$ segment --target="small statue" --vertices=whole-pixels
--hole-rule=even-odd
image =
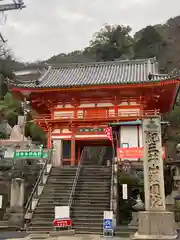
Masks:
[[[180,144],[179,142],[176,146],[176,154],[179,155],[180,155]]]
[[[137,197],[136,203],[133,207],[133,209],[140,211],[138,210],[144,210],[144,204],[141,199],[140,194],[138,194]]]
[[[24,118],[23,116],[19,116],[18,119],[18,124],[13,127],[10,135],[10,140],[22,141],[23,139],[23,132],[24,122]],[[24,136],[24,140],[27,140],[26,136],[25,138]]]

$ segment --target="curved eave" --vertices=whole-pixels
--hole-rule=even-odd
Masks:
[[[9,86],[10,90],[14,92],[24,91],[37,92],[47,92],[66,91],[75,91],[82,90],[80,91],[87,90],[99,89],[100,86],[102,90],[103,89],[115,89],[120,88],[118,89],[125,88],[139,88],[146,87],[161,86],[171,84],[180,84],[180,82],[179,78],[175,79],[167,79],[159,81],[153,81],[153,80],[150,82],[145,81],[140,83],[135,83],[117,84],[109,84],[93,85],[89,85],[71,86],[65,86],[47,87],[35,86],[37,87],[20,86],[11,84],[11,86]]]

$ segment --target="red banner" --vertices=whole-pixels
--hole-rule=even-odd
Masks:
[[[68,227],[72,226],[72,222],[71,219],[56,219],[53,221],[53,225],[56,227]]]
[[[118,158],[126,158],[130,159],[135,158],[143,158],[143,147],[137,148],[139,147],[135,147],[133,148],[117,148],[117,154]],[[165,158],[165,149],[163,146],[163,156],[161,157]]]

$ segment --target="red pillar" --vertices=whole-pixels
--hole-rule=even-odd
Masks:
[[[50,127],[49,126],[48,131],[47,135],[48,133],[47,145],[48,149],[51,148],[52,134],[52,128]]]
[[[81,155],[81,147],[82,146],[78,145],[78,162],[76,163],[79,163]]]
[[[76,132],[74,127],[72,127],[72,131],[71,146],[71,166],[74,166],[75,164],[75,162],[76,158],[75,160],[76,156],[75,151],[76,150],[76,146],[75,143],[76,145],[75,140],[75,132]]]
[[[73,135],[71,139],[71,165],[74,166],[75,164],[75,136]]]

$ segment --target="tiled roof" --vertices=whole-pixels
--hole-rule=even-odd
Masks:
[[[132,84],[141,83],[154,82],[159,81],[161,77],[160,78],[158,74],[157,63],[155,58],[150,58],[152,59],[134,60],[117,61],[107,62],[101,62],[77,64],[62,65],[58,67],[54,66],[49,67],[41,77],[35,81],[30,81],[22,83],[22,80],[19,84],[15,83],[17,87],[26,88],[60,88],[78,86],[104,85],[111,84]],[[153,74],[151,78],[149,78],[149,74]],[[166,76],[163,76],[163,80],[167,78]]]

